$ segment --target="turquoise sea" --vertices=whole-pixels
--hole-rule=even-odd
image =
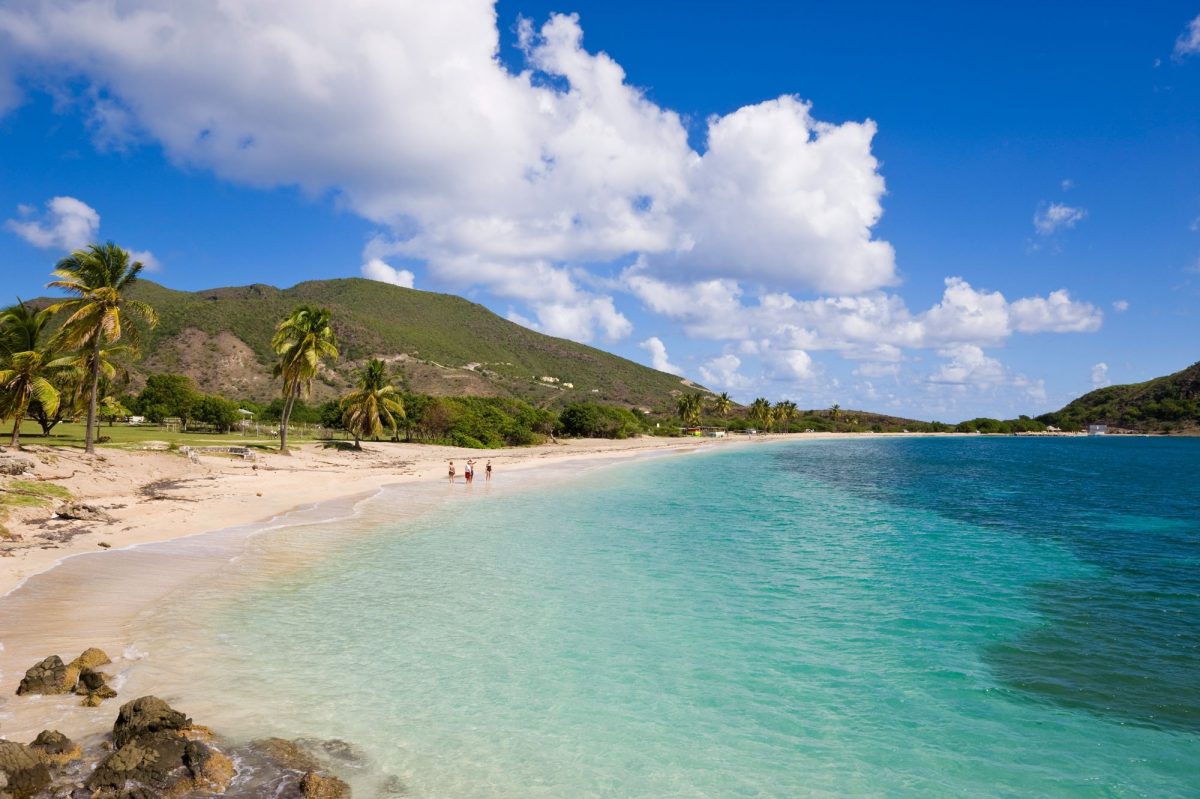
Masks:
[[[208,724],[243,737],[305,735],[350,741],[366,758],[349,769],[358,796],[512,797],[1200,797],[1200,441],[1159,439],[877,438],[760,444],[532,475],[499,472],[493,484],[409,486],[386,490],[340,518],[286,526],[264,533],[215,579],[179,592],[142,621],[146,681],[176,679],[173,701]]]

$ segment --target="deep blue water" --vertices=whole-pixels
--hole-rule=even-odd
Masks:
[[[372,766],[356,777],[361,796],[388,774],[418,797],[712,797],[887,796],[1200,797],[1200,441],[1155,439],[878,438],[749,446],[586,471],[537,487],[499,474],[493,486],[445,489],[425,514],[404,517],[412,489],[393,489],[370,503],[361,518],[273,533],[220,581],[176,598],[152,620],[147,645],[160,662],[191,665],[180,699],[222,707],[213,723],[246,735],[301,733],[352,740],[369,754]]]

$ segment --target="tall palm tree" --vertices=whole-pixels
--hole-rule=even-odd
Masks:
[[[280,453],[287,454],[287,428],[296,398],[309,395],[312,382],[324,360],[338,358],[338,352],[329,309],[301,304],[277,326],[271,345],[280,360],[274,368],[275,376],[283,378],[282,392],[284,403],[280,427]]]
[[[55,413],[59,404],[59,392],[51,381],[53,371],[61,365],[55,361],[56,353],[46,341],[46,331],[53,315],[48,309],[36,310],[18,299],[18,304],[0,314],[0,415],[13,417],[14,423],[10,444],[14,447],[20,447],[20,428],[32,401],[36,400],[50,413]]]
[[[733,405],[732,401],[727,392],[722,392],[714,402],[715,411],[723,418],[727,416]]]
[[[49,287],[62,289],[76,296],[51,306],[51,312],[65,311],[68,315],[58,334],[60,345],[64,350],[90,351],[91,355],[87,360],[87,422],[85,436],[85,451],[94,454],[97,404],[101,362],[100,351],[125,337],[135,349],[141,341],[136,321],[144,322],[150,327],[157,325],[157,314],[148,304],[128,297],[126,293],[136,281],[144,266],[140,261],[131,262],[129,253],[110,241],[102,245],[94,244],[76,251],[58,262],[53,273],[58,279],[47,283]]]
[[[361,449],[361,439],[368,437],[377,440],[385,426],[396,436],[399,421],[405,419],[405,409],[399,393],[392,385],[386,385],[384,362],[372,358],[360,373],[359,388],[342,398],[343,415],[342,420],[346,429],[355,436],[355,449]]]
[[[789,432],[791,421],[795,418],[797,411],[797,406],[793,401],[787,400],[783,400],[776,404],[775,408],[777,418],[784,424],[784,432]]]
[[[755,399],[749,407],[749,417],[765,430],[769,428],[772,416],[770,402],[766,399],[761,397]]]
[[[700,392],[695,392],[690,394],[685,394],[679,397],[677,404],[678,412],[681,420],[685,426],[698,426],[703,409],[704,398]]]
[[[835,424],[838,420],[841,414],[841,409],[839,404],[836,403],[831,406],[830,411],[830,415]]]

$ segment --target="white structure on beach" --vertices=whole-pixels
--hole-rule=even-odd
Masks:
[[[1093,436],[1106,435],[1108,431],[1107,425],[1103,424],[1089,424],[1087,427],[1087,432],[1089,436]]]

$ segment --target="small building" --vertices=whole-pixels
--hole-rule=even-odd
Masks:
[[[1104,424],[1089,424],[1087,427],[1087,434],[1090,436],[1095,436],[1106,435],[1108,432],[1108,426]]]

